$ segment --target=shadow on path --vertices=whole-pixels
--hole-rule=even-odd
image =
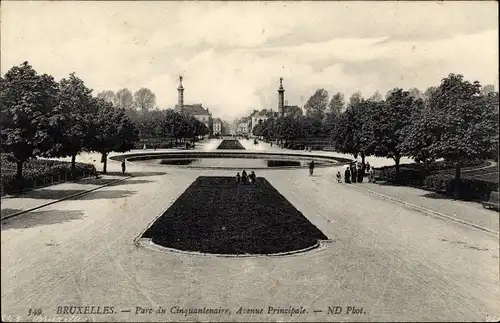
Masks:
[[[49,210],[45,211],[35,211],[29,212],[25,214],[21,217],[15,217],[7,219],[2,221],[1,229],[2,231],[12,229],[21,229],[35,227],[43,225],[48,225],[67,222],[82,219],[84,214],[82,211],[74,210]],[[4,209],[10,212],[10,214],[22,211],[18,209]]]
[[[39,199],[52,200],[56,200],[68,197],[77,194],[82,193],[88,191],[84,189],[80,190],[57,190],[46,189],[40,190],[33,191],[26,195],[22,198]],[[107,199],[127,197],[133,194],[135,192],[128,190],[97,190],[86,194],[70,198],[68,199],[71,200],[75,199],[82,200]]]
[[[107,172],[106,174],[102,174],[102,175],[123,176],[142,177],[155,176],[159,176],[169,174],[165,172],[156,172],[150,171],[152,172],[145,171],[141,171],[143,172],[125,172],[125,175],[124,175],[120,172]]]

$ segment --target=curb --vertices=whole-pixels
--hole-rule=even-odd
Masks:
[[[7,215],[1,218],[1,221],[20,215],[26,213],[54,204],[59,202],[86,194],[107,186],[121,182],[133,177],[134,176],[127,176],[127,177],[102,185],[95,188],[78,193],[69,196],[53,201],[40,205],[15,213]]]
[[[499,232],[470,222],[453,217],[430,209],[412,204],[377,192],[355,185],[350,185],[363,190],[371,194],[379,196],[397,203],[399,204],[426,214],[443,218],[475,228],[483,231],[495,237],[498,237]]]

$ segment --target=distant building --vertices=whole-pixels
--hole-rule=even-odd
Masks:
[[[217,118],[213,119],[213,134],[215,135],[220,134],[218,135],[222,134],[223,123],[221,119],[220,118]]]
[[[182,84],[183,77],[181,76],[179,77],[180,83],[178,89],[177,87],[178,93],[178,102],[175,106],[174,111],[179,113],[188,115],[192,116],[204,124],[210,130],[211,130],[210,126],[210,122],[212,118],[212,116],[208,109],[203,108],[201,103],[197,104],[187,105],[184,104],[184,88]]]
[[[251,123],[250,127],[253,131],[253,129],[257,124],[261,123],[270,118],[277,117],[279,116],[278,112],[274,112],[270,110],[269,110],[264,109],[260,111],[256,110],[252,111],[254,112],[250,115]]]
[[[241,135],[247,135],[251,134],[251,118],[249,117],[244,117],[238,121],[237,124],[236,134]]]

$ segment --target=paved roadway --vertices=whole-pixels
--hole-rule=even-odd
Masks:
[[[84,321],[404,321],[482,321],[500,314],[498,239],[481,231],[404,208],[390,201],[373,197],[354,187],[332,183],[331,178],[334,168],[318,169],[315,177],[309,177],[306,170],[281,170],[259,171],[258,176],[263,176],[332,241],[321,249],[286,257],[224,258],[152,251],[136,247],[132,241],[200,175],[234,175],[226,171],[178,169],[161,166],[144,167],[129,163],[128,171],[141,175],[116,185],[104,188],[77,199],[64,201],[3,222],[1,242],[2,319],[26,320],[29,309],[42,309],[41,319]],[[86,306],[113,306],[116,313],[107,315],[57,315],[57,306]],[[231,314],[211,315],[197,314],[185,316],[169,312],[174,305],[182,308],[217,307],[229,308]],[[305,308],[308,313],[300,315],[266,315],[269,306],[287,308],[291,306]],[[136,306],[156,309],[160,306],[166,310],[165,314],[135,314]],[[235,314],[240,307],[263,308],[265,314],[249,315]],[[345,314],[347,306],[362,307],[362,314]],[[342,314],[331,315],[327,313],[328,307],[343,306]],[[110,170],[119,170],[119,163],[110,162]]]

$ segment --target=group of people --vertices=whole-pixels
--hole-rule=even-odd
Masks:
[[[367,161],[365,165],[358,163],[352,163],[345,169],[344,174],[344,183],[359,183],[363,182],[365,171],[368,171],[368,179],[370,183],[375,182],[375,177],[374,170]],[[342,182],[341,176],[341,172],[339,170],[337,174],[336,173],[337,182],[340,183]]]
[[[250,174],[247,174],[246,170],[243,170],[241,176],[239,172],[237,173],[236,178],[236,182],[246,184],[247,182],[251,184],[255,183],[256,179],[256,174],[252,170]]]

